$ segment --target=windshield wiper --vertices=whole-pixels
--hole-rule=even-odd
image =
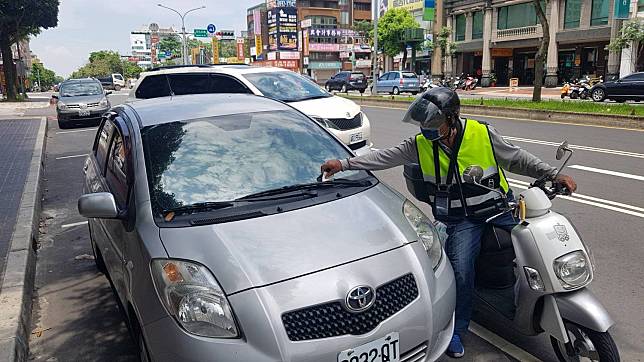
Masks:
[[[284,100],[284,102],[296,102],[309,100],[316,99],[331,97],[331,95],[329,94],[323,95],[325,94],[321,95],[318,95],[310,96],[299,98]]]
[[[299,190],[307,190],[340,187],[366,187],[372,185],[371,181],[367,180],[334,179],[329,181],[309,183],[299,184],[264,191],[247,195],[235,200],[246,200],[253,199],[265,196],[270,196],[283,194]],[[306,194],[297,194],[293,196],[306,196]],[[311,196],[318,196],[316,194]]]
[[[234,206],[234,203],[229,201],[223,201],[219,202],[202,202],[171,208],[165,209],[161,212],[166,216],[166,220],[170,214],[171,216],[169,221],[175,216],[173,215],[179,213],[179,214],[196,211],[201,212],[226,208]]]

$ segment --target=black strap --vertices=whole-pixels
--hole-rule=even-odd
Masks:
[[[467,125],[467,121],[465,121],[465,125],[463,126],[462,131],[457,133],[457,135],[454,146],[451,151],[450,159],[450,163],[448,169],[448,173],[446,183],[451,184],[456,172],[458,175],[458,165],[457,161],[458,155],[465,131]],[[456,182],[459,183],[461,182]]]
[[[439,160],[439,148],[438,141],[432,141],[433,150],[434,164],[436,181],[436,185],[440,185],[441,183],[440,165]]]

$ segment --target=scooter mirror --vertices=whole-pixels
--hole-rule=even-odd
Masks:
[[[476,184],[480,184],[480,182],[483,177],[484,172],[483,171],[482,167],[478,165],[471,165],[466,168],[463,173],[463,181],[466,183]]]
[[[558,148],[556,152],[556,160],[561,160],[565,154],[565,153],[568,149],[568,141],[564,141]]]

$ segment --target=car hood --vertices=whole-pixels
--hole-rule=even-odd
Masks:
[[[360,107],[351,100],[336,96],[330,96],[332,97],[314,99],[295,102],[289,102],[289,105],[312,117],[335,118],[352,118],[360,111]]]
[[[402,213],[403,197],[386,186],[380,184],[363,192],[341,199],[285,213],[220,224],[180,228],[160,228],[160,236],[170,258],[191,260],[205,265],[212,271],[226,293],[230,294],[256,287],[264,286],[341,265],[391,250],[418,238]]]
[[[64,97],[60,97],[59,100],[66,104],[90,103],[100,102],[99,101],[101,100],[106,96],[102,95],[92,95],[90,96],[82,96]]]

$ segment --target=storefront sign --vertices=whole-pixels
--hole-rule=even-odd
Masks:
[[[370,68],[372,63],[370,59],[358,59],[357,61],[356,59],[355,67],[358,68]]]
[[[312,52],[339,52],[340,50],[339,45],[341,44],[325,43],[310,43],[309,46],[309,51]]]
[[[219,40],[215,37],[213,37],[211,41],[212,41],[213,61],[213,63],[219,63],[220,52],[219,51]]]
[[[266,61],[258,61],[254,62],[254,65],[269,67],[276,67],[288,69],[294,71],[298,71],[299,69],[299,60],[268,60]]]
[[[297,50],[298,46],[297,25],[297,8],[293,7],[283,7],[279,8],[276,8],[277,12],[277,34],[278,42],[277,46],[278,50]]]
[[[262,25],[261,27],[261,13],[259,9],[255,9],[252,14],[253,17],[254,35],[261,34]]]
[[[435,0],[424,0],[423,13],[423,20],[426,21],[431,21],[434,19],[435,5]]]
[[[575,57],[575,66],[580,66],[581,62],[581,55],[579,54],[578,53]]]
[[[244,38],[237,38],[236,42],[237,54],[237,59],[239,60],[243,60],[245,59],[244,48],[245,43],[244,42]]]
[[[311,69],[340,69],[342,64],[341,62],[337,61],[328,62],[311,61],[309,64],[308,68]]]
[[[309,55],[309,34],[307,31],[303,31],[303,37],[302,35],[303,40],[302,49],[304,57]]]
[[[300,59],[300,53],[298,52],[286,51],[283,51],[279,52],[279,58],[282,59]]]
[[[350,54],[349,52],[342,52],[342,50],[339,54],[339,56],[342,60],[343,59],[349,58]]]
[[[402,8],[411,11],[422,9],[424,6],[424,0],[388,0],[388,9],[397,8]]]
[[[312,26],[312,19],[309,18],[309,19],[302,20],[300,23],[300,27],[303,28],[308,28]]]
[[[262,52],[262,38],[260,34],[256,34],[255,37],[255,46],[257,55],[260,55]]]
[[[267,53],[267,59],[270,60],[276,60],[276,54],[278,53],[274,52],[271,52]]]
[[[277,37],[277,13],[274,8],[267,11],[268,38],[268,42],[269,50],[277,50],[277,46],[278,42]]]
[[[509,57],[513,56],[513,49],[511,48],[492,48],[491,51],[491,56],[494,57]]]
[[[303,63],[304,65],[308,65],[309,63],[309,57],[304,57],[303,59]]]
[[[615,0],[614,17],[616,19],[628,19],[629,17],[630,6],[631,0]]]

